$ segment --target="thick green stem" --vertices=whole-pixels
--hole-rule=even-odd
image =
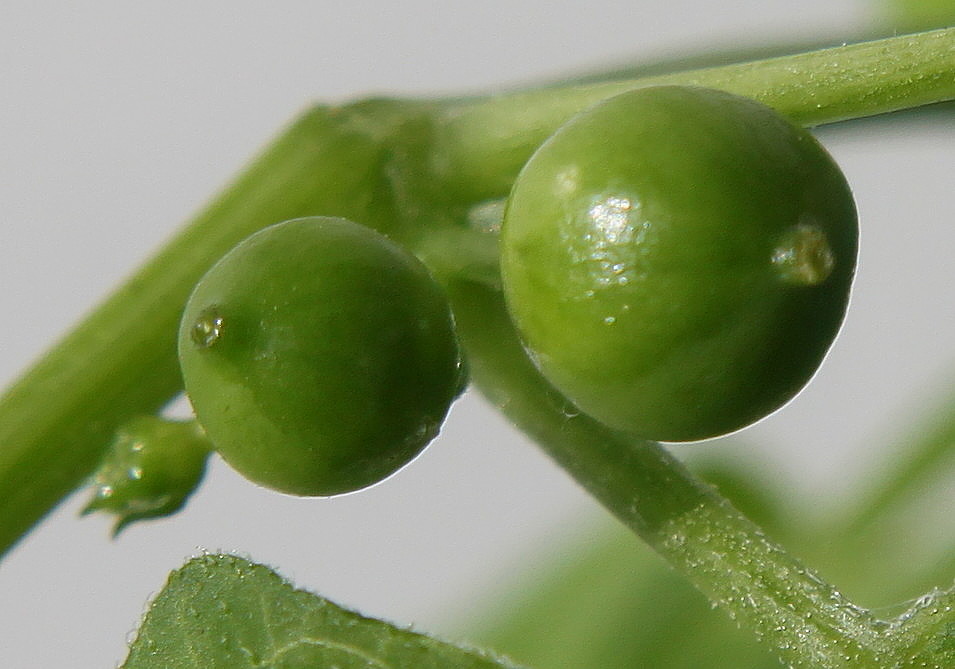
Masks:
[[[472,377],[489,399],[535,440],[585,488],[744,628],[754,632],[790,665],[816,668],[843,667],[850,657],[860,667],[879,667],[883,649],[882,626],[866,611],[855,606],[764,535],[762,531],[706,485],[696,479],[660,445],[624,436],[577,412],[532,366],[515,335],[498,293],[483,285],[458,281],[451,289],[459,330],[472,363]]]
[[[512,181],[531,153],[569,117],[600,100],[639,87],[667,84],[695,85],[716,88],[757,99],[801,124],[812,126],[898,110],[955,98],[955,28],[745,63],[636,79],[540,90],[449,106],[441,118],[434,163],[438,175],[462,197],[480,201],[507,193]]]

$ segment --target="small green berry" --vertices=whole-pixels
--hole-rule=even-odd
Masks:
[[[461,363],[451,312],[443,291],[423,265],[407,251],[371,229],[343,219],[315,217],[290,221],[266,228],[242,242],[219,261],[199,282],[184,311],[179,338],[179,352],[186,390],[198,418],[221,456],[247,478],[279,491],[301,495],[333,495],[363,488],[388,476],[413,458],[436,436],[461,383]]]

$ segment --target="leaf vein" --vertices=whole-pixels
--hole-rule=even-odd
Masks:
[[[391,665],[373,656],[359,648],[349,644],[307,637],[292,641],[281,648],[277,648],[272,656],[256,666],[265,667],[276,661],[283,655],[302,645],[313,646],[335,650],[339,650],[356,656],[360,658],[371,666],[378,667],[382,669],[394,669]]]

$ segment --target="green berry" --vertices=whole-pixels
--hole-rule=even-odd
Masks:
[[[411,460],[436,435],[460,385],[461,363],[447,298],[424,266],[406,250],[369,228],[338,218],[305,218],[274,225],[251,236],[223,257],[199,282],[185,309],[179,335],[179,352],[186,390],[199,420],[222,457],[247,478],[277,490],[298,495],[332,495],[360,489],[383,479]]]
[[[509,199],[502,231],[502,272],[508,307],[527,348],[544,376],[585,412],[612,427],[664,442],[710,438],[739,429],[782,406],[810,379],[829,348],[844,318],[857,254],[857,217],[850,189],[831,157],[810,134],[757,102],[716,90],[670,86],[635,90],[604,101],[574,117],[539,148],[519,175]]]

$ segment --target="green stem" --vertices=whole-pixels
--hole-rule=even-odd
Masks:
[[[886,666],[910,668],[929,667],[933,669],[941,669],[955,666],[955,593],[955,589],[947,591],[934,591],[920,598],[909,611],[901,616],[888,634],[893,650],[895,662]]]
[[[850,657],[861,667],[878,666],[884,651],[881,625],[870,613],[857,607],[788,554],[707,485],[696,479],[659,444],[640,441],[615,432],[579,413],[535,371],[515,335],[498,293],[483,285],[458,281],[450,288],[458,326],[471,363],[472,377],[489,399],[534,439],[593,495],[744,628],[753,631],[788,664],[815,668],[842,667]]]
[[[462,103],[448,107],[441,117],[436,143],[434,164],[438,175],[462,197],[477,201],[506,194],[512,181],[531,153],[569,117],[600,100],[639,87],[668,84],[695,85],[722,89],[759,100],[804,125],[812,126],[894,111],[955,98],[955,28],[951,28],[746,63],[626,80],[539,90]]]

